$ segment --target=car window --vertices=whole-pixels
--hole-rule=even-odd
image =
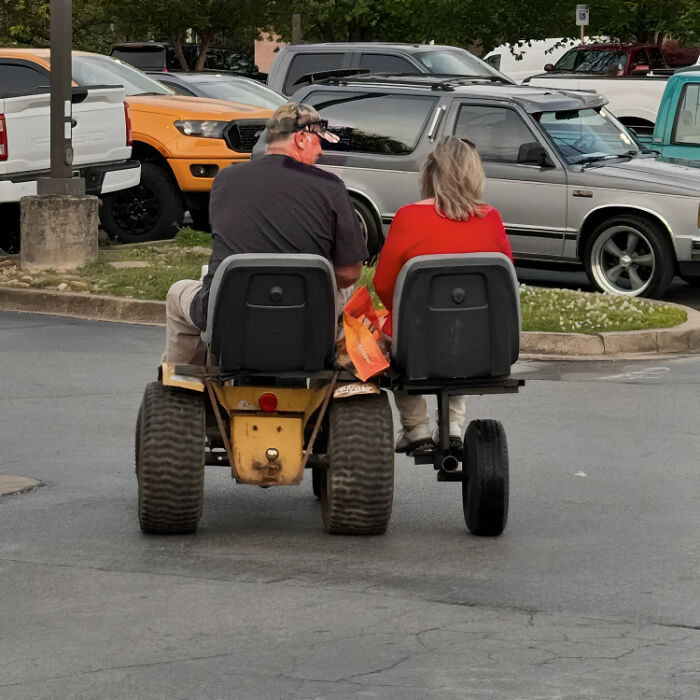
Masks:
[[[205,93],[207,97],[236,102],[275,110],[287,101],[286,99],[267,87],[253,82],[232,79],[231,81],[198,82],[197,84],[200,90]]]
[[[559,59],[555,65],[555,70],[563,70],[590,73],[603,74],[610,72],[619,72],[623,71],[627,64],[628,57],[625,52],[616,51],[594,50],[586,50],[572,49],[566,53]]]
[[[647,51],[643,49],[638,49],[633,60],[632,67],[633,71],[637,67],[644,67],[648,68],[650,63],[649,58]]]
[[[128,96],[143,94],[172,94],[172,90],[129,65],[111,57],[95,55],[74,55],[72,59],[72,78],[80,86],[101,85],[123,85]]]
[[[652,70],[657,69],[662,69],[668,67],[664,56],[661,50],[657,48],[649,48],[648,51],[650,63],[650,67]]]
[[[543,112],[538,115],[539,122],[568,163],[574,164],[625,156],[634,156],[640,152],[630,135],[619,122],[610,119],[605,109],[596,110],[589,108],[578,110],[568,110],[553,112]]]
[[[338,144],[324,143],[324,151],[345,151],[399,155],[409,154],[414,150],[429,118],[438,101],[438,97],[376,93],[320,92],[310,93],[303,101],[317,108],[323,118],[329,119],[329,129],[341,138]]]
[[[360,68],[368,69],[372,72],[403,73],[418,73],[419,71],[415,66],[405,59],[398,56],[383,54],[362,54],[360,62]]]
[[[501,54],[492,54],[494,55],[488,56],[483,60],[491,66],[497,70],[500,70],[501,58]]]
[[[48,76],[28,66],[8,63],[0,63],[0,91],[5,94],[31,92],[38,88],[50,87],[50,80]]]
[[[512,163],[517,163],[520,146],[537,140],[534,135],[517,112],[509,108],[474,105],[462,105],[459,110],[454,132],[455,136],[468,139],[474,143],[483,161],[494,161]]]
[[[143,70],[160,70],[165,64],[165,48],[159,48],[141,49],[126,49],[116,48],[111,51],[110,55],[114,58],[121,60]]]
[[[684,88],[680,102],[672,137],[673,143],[700,145],[700,85],[696,84],[687,84]]]
[[[439,50],[417,52],[416,57],[432,74],[473,76],[496,77],[507,80],[504,76],[487,63],[464,50],[456,49],[441,49]]]
[[[283,90],[285,94],[290,94],[300,87],[309,83],[309,81],[296,82],[301,78],[314,72],[331,71],[339,68],[343,65],[345,54],[341,52],[333,53],[320,53],[298,54],[294,56],[291,62],[284,86]]]

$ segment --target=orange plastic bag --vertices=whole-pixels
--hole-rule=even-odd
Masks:
[[[382,334],[381,329],[386,319],[387,311],[376,311],[373,306],[370,295],[366,287],[362,286],[357,288],[343,309],[343,321],[344,337],[337,342],[337,363],[363,381],[382,372],[390,366],[388,344]]]

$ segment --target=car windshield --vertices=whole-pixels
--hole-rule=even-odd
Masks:
[[[596,50],[588,50],[572,49],[559,59],[555,65],[555,70],[562,70],[587,73],[602,74],[612,70],[616,73],[625,69],[628,58],[627,53],[620,51]]]
[[[474,76],[497,77],[509,80],[502,74],[490,65],[465,51],[449,50],[436,50],[416,53],[416,56],[420,62],[428,68],[431,73],[438,74]]]
[[[80,86],[101,85],[121,85],[125,88],[127,96],[146,94],[171,95],[175,93],[172,90],[138,70],[118,60],[106,56],[92,55],[94,56],[78,55],[72,57],[72,78]]]
[[[276,109],[287,101],[274,91],[262,85],[251,82],[240,80],[222,81],[199,82],[195,84],[209,97],[272,109]]]
[[[640,151],[635,141],[621,125],[610,117],[606,110],[601,108],[600,110],[590,109],[572,110],[541,113],[538,118],[541,125],[550,137],[568,164],[583,164],[612,158],[636,156]]]

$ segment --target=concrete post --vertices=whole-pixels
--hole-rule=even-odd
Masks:
[[[21,197],[21,232],[20,267],[29,270],[54,269],[59,270],[74,269],[96,259],[98,251],[98,198],[91,195],[39,195]]]

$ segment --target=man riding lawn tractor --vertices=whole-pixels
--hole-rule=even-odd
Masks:
[[[518,358],[519,320],[517,285],[511,263],[503,255],[427,256],[410,261],[397,284],[394,308],[394,368],[375,383],[358,383],[353,375],[334,367],[338,314],[343,302],[341,291],[354,284],[367,253],[348,195],[339,179],[314,167],[322,139],[333,137],[313,109],[289,103],[279,108],[267,126],[268,154],[258,160],[222,171],[213,185],[211,213],[214,243],[209,271],[203,282],[180,281],[168,293],[166,350],[158,381],[147,385],[135,430],[140,525],[146,533],[194,533],[202,512],[205,463],[230,466],[235,481],[266,487],[301,483],[305,468],[312,468],[326,532],[342,534],[380,534],[387,529],[393,501],[394,447],[392,412],[385,389],[398,387],[407,392],[438,395],[440,436],[437,450],[419,460],[434,464],[439,480],[462,482],[465,517],[471,531],[482,536],[501,534],[507,519],[508,467],[505,436],[498,421],[472,421],[467,431],[464,451],[451,448],[446,424],[450,395],[513,392],[523,383],[510,377],[510,365]],[[235,232],[225,211],[233,199],[237,201]],[[444,367],[445,350],[456,359]],[[471,291],[478,295],[479,305],[473,305]]]

